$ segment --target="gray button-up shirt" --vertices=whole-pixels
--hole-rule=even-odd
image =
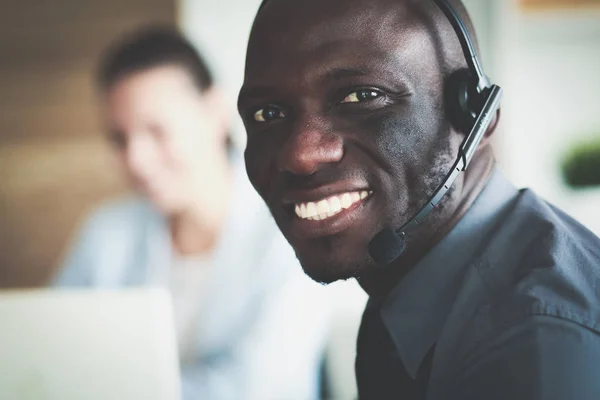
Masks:
[[[463,218],[453,229],[392,291],[382,306],[381,315],[407,371],[414,378],[429,349],[435,347],[426,399],[574,399],[600,399],[600,239],[564,213],[550,205],[528,190],[518,191],[496,170],[483,191]]]

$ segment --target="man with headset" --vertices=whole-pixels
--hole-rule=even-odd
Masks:
[[[324,283],[355,277],[370,296],[358,337],[356,369],[360,399],[600,399],[600,380],[596,373],[600,360],[600,240],[578,223],[528,190],[517,191],[497,169],[489,140],[497,127],[502,90],[488,81],[477,59],[470,21],[461,1],[371,0],[265,0],[255,20],[248,48],[245,79],[238,105],[248,133],[246,164],[251,182],[268,205],[280,229],[293,247],[307,275]]]

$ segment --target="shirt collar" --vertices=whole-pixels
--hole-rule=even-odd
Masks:
[[[487,184],[468,211],[449,233],[406,275],[390,293],[382,305],[381,316],[395,344],[406,369],[415,380],[417,371],[425,356],[438,339],[461,285],[463,276],[472,260],[483,252],[486,241],[501,218],[505,210],[516,197],[519,191],[495,168]]]

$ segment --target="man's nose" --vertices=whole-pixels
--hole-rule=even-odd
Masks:
[[[302,176],[309,176],[315,173],[324,165],[338,162],[343,158],[344,152],[343,142],[342,138],[331,129],[331,125],[324,118],[312,117],[299,121],[281,151],[278,160],[278,170]]]

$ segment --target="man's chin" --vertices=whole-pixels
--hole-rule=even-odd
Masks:
[[[362,236],[352,234],[348,232],[343,234],[307,241],[290,241],[298,259],[305,273],[312,279],[321,283],[327,284],[342,280],[347,280],[351,278],[358,278],[373,267],[373,262],[368,254],[367,243]]]
[[[351,265],[333,262],[329,263],[303,261],[303,259],[299,257],[299,259],[305,274],[315,281],[324,284],[329,284],[341,280],[346,280],[360,276],[365,269],[367,267],[363,265]]]

